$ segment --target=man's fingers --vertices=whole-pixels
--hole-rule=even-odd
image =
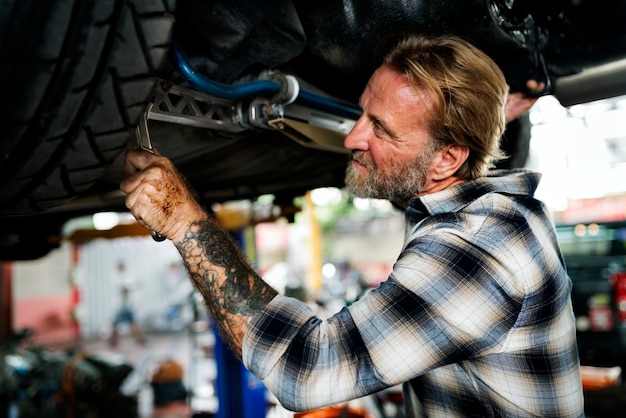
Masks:
[[[156,155],[144,150],[133,150],[127,151],[125,158],[124,167],[127,177],[120,182],[120,189],[126,196],[125,205],[142,225],[147,226],[147,223],[151,223],[151,211],[154,211],[154,205],[158,203],[160,198],[157,185],[163,181],[163,177],[162,168],[159,163],[164,157]]]
[[[128,175],[120,184],[121,191],[126,194],[125,205],[142,225],[171,239],[182,236],[190,220],[194,221],[208,218],[207,214],[195,199],[183,176],[174,166],[171,161],[157,152],[154,154],[139,150],[127,151],[125,162],[125,169]]]
[[[526,82],[526,86],[529,90],[534,91],[540,90],[539,89],[538,87],[539,83],[535,80],[529,80]]]
[[[535,104],[539,97],[531,97],[521,92],[509,93],[505,107],[505,117],[507,123],[516,119],[525,113]],[[527,80],[526,87],[530,90],[536,92],[542,91],[545,87],[545,83],[534,80]]]
[[[540,82],[531,79],[526,82],[526,86],[530,91],[537,92],[541,91],[545,88],[546,84],[544,82]]]
[[[141,163],[141,153],[144,153],[146,151],[140,150],[133,149],[135,150],[127,150],[124,161],[124,171],[127,176],[129,176],[137,172],[142,170],[144,164]]]
[[[123,181],[120,188],[123,192],[127,194],[125,201],[126,206],[140,224],[149,229],[156,230],[165,227],[163,226],[168,220],[168,216],[164,212],[163,208],[167,206],[164,202],[163,185],[156,179],[149,179],[150,175],[144,172],[140,172],[128,179]],[[157,169],[152,169],[151,172]]]
[[[162,154],[154,153],[154,154],[148,151],[140,149],[134,149],[126,151],[124,170],[127,175],[131,175],[139,171],[143,170],[150,165],[154,163]]]

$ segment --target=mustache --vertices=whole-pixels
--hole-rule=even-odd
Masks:
[[[350,155],[350,159],[351,161],[355,161],[367,167],[370,167],[371,163],[371,161],[368,157],[366,153],[363,151],[357,150],[353,150]]]

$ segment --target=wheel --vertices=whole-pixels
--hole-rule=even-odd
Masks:
[[[68,0],[7,0],[0,8],[0,73],[1,87],[0,122],[2,133],[0,140],[0,215],[28,214],[41,212],[69,201],[91,186],[124,149],[153,88],[157,73],[166,61],[169,43],[174,21],[174,1],[131,0],[96,1]]]

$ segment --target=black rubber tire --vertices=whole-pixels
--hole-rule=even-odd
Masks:
[[[2,131],[0,141],[0,215],[37,213],[68,202],[93,184],[124,149],[152,91],[158,72],[166,62],[174,20],[174,0],[124,0],[102,1],[68,0],[3,0],[0,12],[0,121]]]

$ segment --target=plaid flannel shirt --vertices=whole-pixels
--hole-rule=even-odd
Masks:
[[[405,212],[407,230],[403,249],[388,279],[360,300],[322,322],[304,303],[278,295],[263,312],[255,315],[244,337],[243,362],[289,410],[307,410],[363,396],[402,383],[407,416],[546,417],[584,417],[582,388],[570,295],[571,285],[559,248],[552,222],[544,205],[532,197],[540,175],[523,170],[494,172],[486,177],[412,200]]]

